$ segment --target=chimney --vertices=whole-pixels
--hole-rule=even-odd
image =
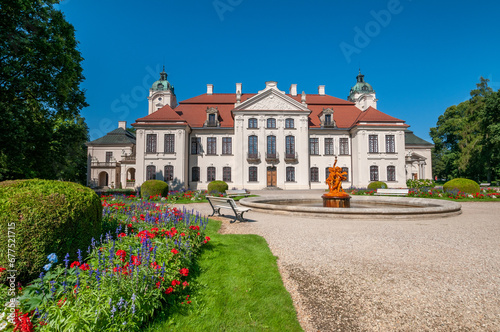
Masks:
[[[297,84],[291,84],[290,89],[290,95],[293,96],[297,96]]]
[[[126,130],[126,126],[127,122],[125,121],[119,121],[118,124],[118,128],[122,128],[122,129]]]
[[[318,87],[318,91],[319,95],[323,95],[321,96],[325,95],[325,85],[319,85]]]
[[[236,94],[241,94],[242,92],[242,83],[236,83]]]
[[[207,84],[207,95],[212,95],[213,93],[213,84]]]

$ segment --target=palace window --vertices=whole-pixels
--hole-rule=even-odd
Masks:
[[[379,173],[378,166],[370,166],[370,181],[379,181]]]
[[[258,128],[257,121],[257,119],[255,118],[250,118],[248,121],[248,128]]]
[[[349,168],[347,167],[342,167],[342,172],[343,172],[347,173],[345,174],[346,180],[343,181],[349,181]]]
[[[223,181],[227,182],[231,182],[231,167],[223,167]]]
[[[272,136],[267,136],[267,154],[270,156],[276,156],[276,136],[274,136],[270,135]]]
[[[387,181],[396,181],[396,170],[395,166],[387,166]]]
[[[252,135],[248,137],[248,153],[250,157],[257,157],[258,153],[258,137],[254,135]]]
[[[166,165],[164,171],[164,180],[167,181],[172,181],[173,179],[173,175],[174,167],[171,165]]]
[[[217,146],[217,138],[215,137],[208,137],[207,140],[207,155],[216,155],[217,153],[216,144]]]
[[[173,154],[175,151],[175,135],[173,134],[165,134],[164,139],[164,153],[171,154]]]
[[[146,180],[152,180],[156,179],[156,167],[153,165],[148,165],[146,168]]]
[[[216,177],[216,171],[215,167],[211,166],[209,167],[207,167],[207,182],[215,181]]]
[[[200,168],[198,167],[192,167],[192,172],[191,176],[192,182],[196,182],[200,181]]]
[[[295,167],[289,166],[287,167],[286,168],[286,181],[289,182],[295,182]]]
[[[292,118],[289,118],[285,119],[285,128],[290,129],[295,128],[294,125],[294,119]]]
[[[222,140],[222,154],[225,155],[232,155],[232,138],[230,137],[223,137]]]
[[[324,141],[325,146],[325,150],[324,154],[327,155],[333,155],[334,153],[334,143],[333,138],[325,138]]]
[[[395,136],[393,135],[387,135],[385,136],[386,142],[386,153],[395,153]]]
[[[310,172],[310,182],[319,182],[319,172],[318,167],[311,167]]]
[[[146,139],[146,153],[156,153],[157,139],[157,135],[155,134],[147,134]]]
[[[286,136],[285,141],[286,149],[285,153],[287,158],[294,158],[295,156],[295,137],[293,136]]]
[[[349,155],[349,147],[348,138],[340,138],[339,141],[339,154],[342,155]]]
[[[378,153],[378,135],[369,135],[369,153]]]
[[[268,118],[267,121],[267,128],[276,128],[276,120],[273,118]]]
[[[106,152],[106,163],[110,163],[112,160],[113,156],[113,152]]]
[[[319,155],[319,138],[311,138],[309,139],[310,147],[310,155]]]
[[[325,172],[325,179],[328,179],[329,175],[330,171],[329,173],[329,168],[331,167],[326,167]]]
[[[201,148],[201,138],[199,137],[192,137],[191,140],[191,154],[196,155],[196,154],[200,154],[202,153]]]
[[[249,167],[249,181],[252,182],[256,182],[257,180],[257,168],[256,166],[253,166]]]

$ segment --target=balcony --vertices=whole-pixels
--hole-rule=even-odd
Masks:
[[[279,154],[277,153],[266,153],[266,154],[265,158],[266,162],[271,163],[278,163],[279,161]]]
[[[261,161],[260,153],[248,153],[247,156],[247,161],[250,163],[257,163]]]
[[[116,161],[104,162],[92,161],[91,163],[91,167],[102,168],[107,168],[116,167]]]
[[[128,156],[122,156],[122,160],[121,161],[122,163],[131,164],[135,164],[136,160],[136,155],[130,155]]]
[[[205,126],[208,127],[217,127],[219,126],[219,122],[216,120],[208,120],[207,122],[206,120]]]
[[[294,163],[298,161],[298,154],[296,153],[286,153],[284,159],[286,163]]]

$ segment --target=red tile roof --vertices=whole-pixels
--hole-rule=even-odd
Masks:
[[[145,117],[136,120],[136,124],[140,122],[150,125],[159,124],[177,124],[180,122],[184,122],[195,128],[203,127],[206,120],[206,109],[209,107],[217,107],[219,113],[220,127],[225,128],[232,128],[234,125],[234,120],[231,112],[234,108],[236,101],[236,94],[232,93],[219,93],[210,95],[204,94],[180,102],[178,106],[174,110],[168,105]],[[343,128],[348,129],[363,122],[381,125],[381,123],[385,123],[389,125],[394,125],[399,122],[404,124],[404,121],[388,115],[374,108],[370,107],[364,112],[358,109],[352,102],[327,95],[311,94],[306,95],[306,103],[311,112],[309,116],[309,124],[311,128],[321,128],[319,115],[325,107],[334,109],[333,118],[338,128]],[[241,99],[242,103],[257,94],[242,94]],[[293,96],[286,94],[291,98],[301,103],[301,95]],[[402,125],[406,127],[409,125]]]

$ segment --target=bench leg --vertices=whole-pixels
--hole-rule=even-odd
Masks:
[[[213,208],[213,213],[209,216],[214,216],[216,212],[220,217],[220,208]]]
[[[231,222],[236,222],[234,221],[239,220],[241,222],[245,222],[245,218],[244,220],[243,215],[244,212],[240,212],[242,213],[236,213],[235,219]]]

